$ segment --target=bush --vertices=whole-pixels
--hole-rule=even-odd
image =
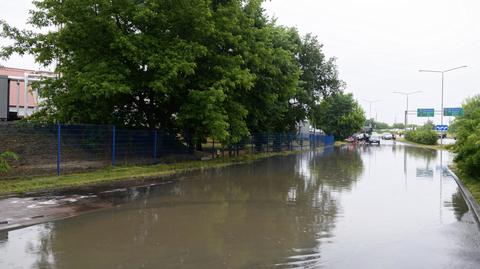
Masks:
[[[405,139],[409,141],[421,144],[428,145],[436,145],[438,140],[438,135],[436,131],[432,130],[430,125],[426,125],[426,126],[421,127],[416,130],[408,131],[405,135]]]
[[[459,169],[463,172],[474,177],[480,177],[480,94],[472,98],[467,99],[463,106],[464,110],[464,115],[457,118],[452,126],[457,138],[457,141],[454,150],[456,154],[455,160]]]
[[[15,153],[8,151],[4,151],[6,152],[0,153],[0,173],[5,172],[6,172],[11,168],[8,162],[10,160],[17,160],[18,158],[18,157]]]

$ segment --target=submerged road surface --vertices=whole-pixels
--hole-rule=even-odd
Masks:
[[[278,157],[238,166],[192,173],[184,180],[162,185],[128,189],[110,198],[114,207],[66,219],[0,233],[0,268],[66,268],[70,269],[99,268],[242,268],[480,268],[480,232],[478,222],[470,211],[454,180],[444,168],[451,158],[448,153],[394,144],[381,146],[332,148],[319,152],[286,157]]]

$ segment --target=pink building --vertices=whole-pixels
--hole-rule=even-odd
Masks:
[[[37,71],[24,69],[5,67],[0,66],[0,76],[8,77],[9,91],[9,112],[16,112],[19,117],[22,117],[30,115],[38,109],[39,98],[38,89],[32,89],[31,84],[33,82],[47,76],[50,77],[54,75],[53,73],[49,72]]]

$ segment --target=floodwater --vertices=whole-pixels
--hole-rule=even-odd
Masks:
[[[480,232],[478,223],[465,202],[454,180],[443,167],[451,160],[449,153],[391,144],[383,146],[330,148],[320,152],[273,158],[243,165],[192,173],[186,179],[162,185],[130,189],[110,198],[115,207],[66,219],[33,226],[0,234],[0,268],[127,268],[317,268],[480,268]]]

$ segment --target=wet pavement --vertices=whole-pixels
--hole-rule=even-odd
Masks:
[[[52,197],[48,199],[16,198],[0,201],[0,216],[14,215],[16,204],[28,209],[29,215],[47,215],[59,209],[58,216],[72,214],[77,216],[6,232],[0,232],[0,268],[287,268],[480,268],[480,229],[477,221],[467,205],[455,181],[444,168],[451,160],[449,153],[389,143],[385,145],[332,148],[320,152],[268,159],[248,164],[191,173],[183,180],[154,185],[116,190],[102,194]],[[6,204],[10,204],[8,214],[4,209]]]

